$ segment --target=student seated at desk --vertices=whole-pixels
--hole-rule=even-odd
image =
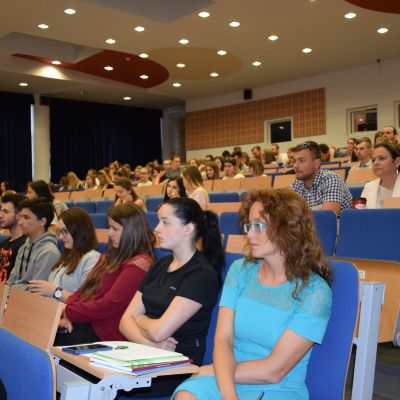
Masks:
[[[161,206],[158,212],[159,223],[155,229],[162,248],[172,250],[173,255],[162,258],[153,266],[121,319],[120,327],[121,333],[131,341],[176,351],[190,357],[195,365],[201,365],[205,349],[205,342],[212,310],[217,300],[219,289],[219,275],[224,259],[220,233],[218,227],[218,217],[213,212],[203,211],[197,202],[188,198],[174,198]],[[185,377],[177,375],[169,377],[158,377],[152,384],[151,388],[135,390],[131,397],[148,392],[148,397],[166,396],[171,394],[175,388]],[[196,241],[201,238],[203,253],[196,250]]]
[[[153,262],[152,253],[154,238],[143,211],[137,206],[133,204],[124,204],[115,207],[109,211],[108,217],[110,226],[108,234],[109,240],[105,254],[101,256],[98,262],[89,274],[82,286],[67,299],[64,310],[64,314],[59,326],[67,328],[69,333],[60,333],[56,335],[55,345],[68,345],[98,341],[117,340],[125,340],[118,327],[121,317]]]
[[[57,236],[63,243],[63,249],[60,257],[52,268],[48,281],[42,280],[30,280],[28,286],[30,292],[39,294],[43,296],[52,297],[60,301],[65,302],[70,295],[81,287],[88,274],[98,261],[100,254],[96,249],[98,244],[94,227],[91,217],[85,209],[74,207],[63,212],[57,224]]]
[[[305,380],[310,352],[314,343],[321,343],[330,315],[331,306],[330,273],[316,235],[311,212],[306,203],[298,194],[288,189],[271,189],[253,192],[244,200],[241,210],[241,222],[248,237],[245,252],[248,258],[235,261],[230,268],[225,282],[221,298],[214,344],[213,364],[201,367],[198,374],[178,387],[173,400],[261,399],[265,395],[265,399],[284,400],[307,400],[308,396]]]

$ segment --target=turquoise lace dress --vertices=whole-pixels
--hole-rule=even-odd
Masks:
[[[295,299],[292,294],[295,287],[296,281],[288,281],[276,287],[268,287],[261,284],[258,278],[258,272],[262,261],[250,263],[242,259],[234,262],[231,266],[225,281],[219,307],[228,307],[235,311],[234,328],[234,352],[237,362],[263,358],[268,356],[285,330],[289,329],[315,343],[321,343],[323,338],[330,315],[332,298],[331,291],[325,280],[316,274],[311,275],[307,286],[300,291]],[[256,400],[262,391],[264,393],[263,400],[308,400],[308,393],[305,383],[307,364],[312,348],[289,373],[278,384],[236,384],[236,390],[241,400]],[[221,399],[214,375],[189,378],[175,390],[186,390],[192,393],[200,400],[213,400]]]

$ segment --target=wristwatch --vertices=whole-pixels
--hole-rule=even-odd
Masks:
[[[57,299],[58,301],[62,296],[62,294],[63,288],[59,287],[57,287],[53,294],[53,298]]]

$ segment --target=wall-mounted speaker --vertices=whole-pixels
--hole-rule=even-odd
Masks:
[[[244,100],[248,100],[252,99],[252,89],[245,89],[243,92],[243,98]]]

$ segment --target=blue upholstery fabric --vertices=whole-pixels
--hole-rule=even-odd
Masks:
[[[339,238],[336,250],[336,256],[357,258],[387,260],[394,261],[400,261],[400,253],[398,247],[398,236],[400,224],[400,209],[367,209],[363,210],[355,209],[350,209],[341,213],[339,231]]]
[[[165,197],[156,196],[158,197],[148,197],[146,200],[146,205],[147,211],[152,212],[156,212],[158,207],[162,202],[164,198]]]
[[[146,215],[147,221],[149,224],[152,230],[154,230],[156,226],[157,226],[159,221],[158,220],[158,216],[156,212],[146,212]]]
[[[239,194],[236,192],[225,192],[223,193],[209,193],[210,201],[212,203],[231,202],[238,202],[239,200]]]
[[[98,200],[100,201],[95,201],[96,207],[96,213],[107,213],[109,210],[113,202],[113,200]]]
[[[76,207],[79,207],[84,209],[89,213],[96,213],[96,206],[95,202],[91,201],[76,201],[75,204]]]
[[[349,186],[350,193],[352,194],[353,199],[356,199],[361,197],[362,192],[364,188],[364,186]]]
[[[48,354],[44,351],[19,338],[13,334],[0,327],[0,342],[1,346],[0,359],[0,375],[6,389],[8,399],[30,399],[53,400],[53,372],[51,360]]]
[[[347,261],[342,261],[332,260],[333,273],[332,296],[332,312],[324,338],[321,345],[314,345],[309,362],[307,371],[306,382],[310,395],[309,400],[342,400],[346,378],[348,363],[352,346],[353,334],[357,317],[358,303],[358,274],[354,265]]]
[[[108,227],[108,218],[106,213],[90,213],[90,217],[91,217],[93,222],[96,229],[107,229]]]
[[[319,238],[322,246],[327,256],[332,256],[334,252],[337,234],[337,220],[335,212],[330,210],[314,210],[312,211],[317,232]]]

